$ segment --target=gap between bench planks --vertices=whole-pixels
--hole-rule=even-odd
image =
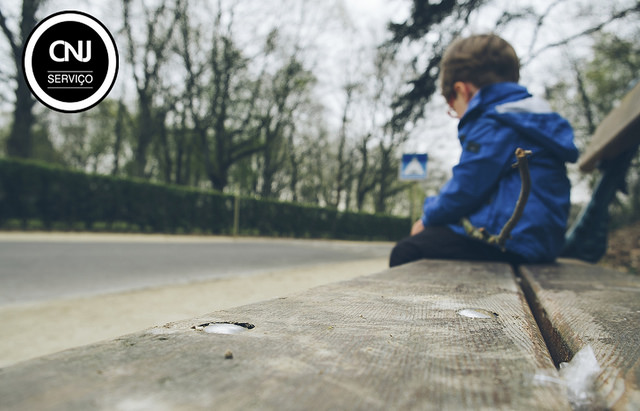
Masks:
[[[568,361],[585,346],[591,345],[601,370],[594,384],[594,406],[610,409],[640,410],[640,277],[588,264],[564,261],[557,264],[545,265],[533,265],[520,267],[523,288],[556,364]]]

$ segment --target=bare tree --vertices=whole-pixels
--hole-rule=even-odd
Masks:
[[[9,44],[11,52],[11,57],[15,66],[15,74],[12,79],[16,82],[15,95],[15,101],[12,127],[7,142],[7,155],[26,158],[33,156],[33,138],[32,127],[35,121],[33,110],[35,102],[25,81],[22,65],[22,46],[37,22],[36,15],[41,6],[45,3],[45,0],[22,0],[21,14],[18,32],[14,33],[9,27],[6,15],[0,9],[0,26]]]
[[[260,79],[252,81],[248,78],[247,67],[248,61],[234,43],[232,35],[233,15],[229,15],[229,23],[223,28],[223,5],[219,3],[217,16],[212,37],[207,68],[210,72],[206,86],[207,94],[206,109],[198,121],[200,125],[199,129],[200,145],[204,159],[206,173],[214,189],[222,190],[228,185],[229,171],[233,164],[261,150],[263,146],[255,126],[255,103],[260,92]]]
[[[302,66],[294,54],[276,74],[272,82],[271,90],[265,95],[269,101],[266,112],[261,116],[261,133],[264,137],[264,149],[259,153],[262,160],[262,181],[261,196],[266,197],[275,197],[283,186],[275,188],[276,175],[284,170],[288,154],[293,148],[286,143],[292,141],[296,128],[294,123],[295,113],[305,101],[309,86],[316,78]]]
[[[354,83],[348,83],[343,88],[345,95],[345,100],[343,108],[336,155],[336,170],[334,178],[335,183],[333,186],[333,197],[331,205],[336,208],[340,207],[344,195],[348,198],[350,185],[352,178],[352,159],[350,154],[348,136],[350,116],[350,110],[358,84]]]
[[[115,176],[119,174],[120,170],[120,159],[123,143],[125,139],[127,129],[130,128],[131,119],[124,103],[121,98],[117,103],[116,120],[115,118],[114,131],[113,158],[113,162],[111,174]]]
[[[123,13],[124,33],[127,39],[127,59],[132,68],[138,101],[138,119],[133,164],[133,174],[138,177],[147,177],[146,171],[148,150],[153,138],[162,132],[157,121],[164,116],[156,114],[156,98],[162,86],[161,68],[166,63],[173,33],[180,14],[182,0],[175,0],[169,7],[166,0],[160,1],[155,8],[148,8],[143,1],[139,2],[143,11],[145,34],[144,44],[140,47],[138,43],[140,40],[134,38],[131,22],[131,0],[123,0]]]

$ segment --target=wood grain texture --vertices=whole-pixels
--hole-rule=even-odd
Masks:
[[[588,172],[594,170],[598,165],[600,161],[613,159],[619,154],[632,147],[640,141],[640,82],[626,95],[618,106],[612,110],[598,126],[586,150],[579,159],[579,168],[584,172]]]
[[[571,409],[560,386],[545,381],[558,375],[510,267],[504,264],[422,261],[345,282],[319,287],[290,297],[253,304],[155,328],[112,341],[71,350],[19,364],[0,371],[0,409],[59,409],[70,410],[103,409],[209,409],[232,410],[262,409],[365,410],[415,409],[424,410]],[[253,324],[256,328],[234,335],[209,334],[191,327],[208,322],[240,322]],[[458,314],[464,308],[487,314],[488,318],[470,318]]]
[[[606,408],[636,410],[640,408],[640,277],[581,263],[564,262],[559,264],[521,267],[524,288],[527,294],[533,294],[532,305],[556,361],[567,361],[586,345],[591,345],[601,369],[594,388],[597,394],[597,403]]]

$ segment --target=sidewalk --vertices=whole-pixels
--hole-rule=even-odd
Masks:
[[[210,312],[274,298],[280,298],[319,285],[344,280],[363,275],[379,272],[387,267],[388,261],[385,257],[351,262],[328,264],[264,273],[246,277],[228,278],[182,285],[178,285],[84,298],[11,306],[0,309],[0,368],[9,366],[18,362],[70,348],[113,338],[170,322],[203,315]]]

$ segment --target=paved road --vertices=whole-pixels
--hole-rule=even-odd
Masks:
[[[390,250],[390,243],[362,243],[298,240],[237,239],[229,238],[199,238],[145,236],[37,235],[12,235],[7,233],[0,235],[0,306],[17,303],[43,301],[64,298],[97,295],[163,285],[184,283],[232,276],[247,275],[299,266],[386,257]]]

